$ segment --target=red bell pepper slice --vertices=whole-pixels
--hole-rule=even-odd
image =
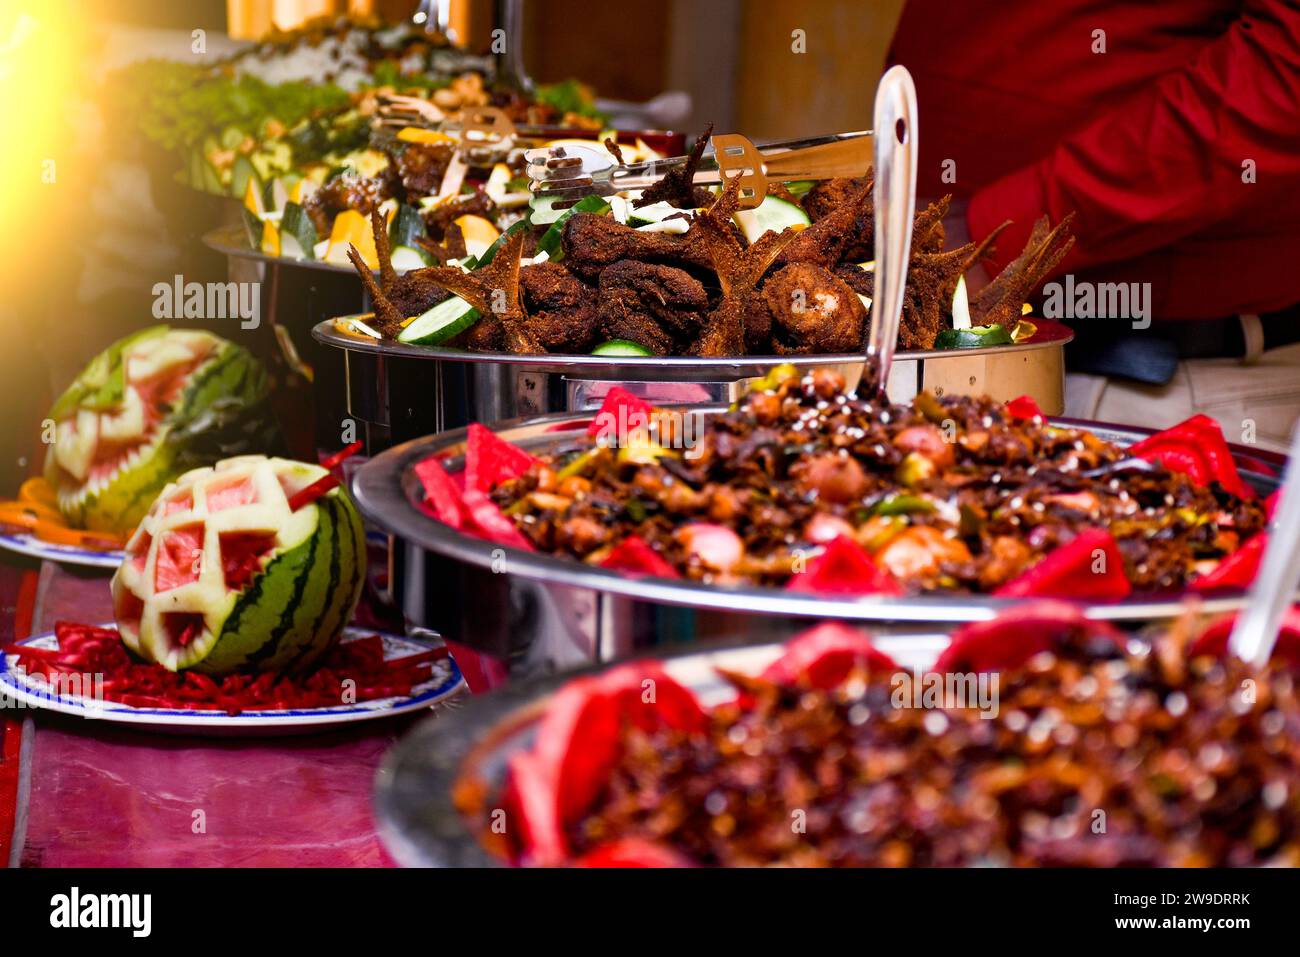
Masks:
[[[497,544],[533,552],[533,546],[517,527],[484,492],[476,488],[467,487],[462,496],[463,504],[473,524],[483,537]]]
[[[1028,395],[1023,395],[1005,402],[1005,409],[1014,419],[1029,420],[1045,417],[1040,407],[1034,398]]]
[[[852,537],[842,534],[828,542],[821,554],[809,561],[803,573],[794,575],[787,583],[786,589],[793,592],[835,595],[866,595],[871,594],[900,595],[904,592],[898,582],[886,571],[880,568],[871,557]]]
[[[1284,662],[1289,668],[1300,670],[1300,606],[1292,605],[1284,614],[1272,658]],[[1227,656],[1229,637],[1237,616],[1230,615],[1214,620],[1188,647],[1188,658],[1204,655],[1210,655],[1221,658]]]
[[[512,759],[507,794],[509,804],[525,819],[523,855],[527,860],[548,867],[565,857],[564,827],[582,814],[600,794],[621,752],[625,725],[632,724],[649,732],[664,727],[690,732],[703,731],[709,719],[692,692],[672,679],[657,662],[633,662],[600,675],[572,680],[554,695],[538,727],[535,743],[518,774],[515,765],[522,755]]]
[[[489,492],[501,482],[517,478],[539,461],[526,451],[502,439],[487,428],[477,423],[468,426],[465,457],[465,479],[467,489]]]
[[[618,439],[639,428],[648,428],[655,408],[647,401],[618,386],[612,386],[606,395],[600,408],[588,427],[587,432],[590,437],[610,436]]]
[[[991,620],[964,625],[954,632],[949,646],[940,654],[932,670],[941,673],[966,673],[1017,668],[1036,654],[1055,648],[1073,633],[1109,641],[1119,648],[1123,648],[1123,636],[1112,624],[1089,620],[1078,607],[1065,603],[1045,601],[1029,603],[1007,610]]]
[[[697,866],[690,859],[664,844],[638,837],[626,837],[601,844],[577,860],[574,866],[588,868],[680,868]]]
[[[1104,601],[1122,599],[1131,593],[1131,585],[1126,576],[1122,555],[1114,538],[1109,532],[1101,529],[1085,529],[1069,542],[1058,547],[1016,578],[1002,585],[993,592],[995,597],[1049,597]],[[1095,571],[1098,559],[1102,559],[1102,568]]]
[[[471,521],[460,492],[442,464],[436,457],[431,457],[418,462],[413,469],[424,490],[427,501],[439,520],[453,528],[461,529],[467,526]]]
[[[1255,491],[1241,479],[1230,449],[1217,421],[1205,415],[1196,415],[1183,422],[1155,434],[1131,446],[1128,451],[1131,455],[1159,463],[1172,470],[1185,472],[1197,485],[1204,485],[1216,480],[1227,491],[1249,501],[1255,497]]]
[[[619,571],[635,576],[650,576],[676,579],[681,577],[676,569],[670,564],[644,540],[636,535],[630,535],[611,549],[605,558],[599,563],[601,567]]]
[[[507,828],[514,826],[516,831],[511,837],[518,853],[518,863],[528,866],[553,867],[561,866],[570,854],[559,816],[555,812],[555,798],[557,786],[549,769],[529,750],[512,755],[508,762],[506,781],[502,794],[502,804],[506,811]]]
[[[842,684],[855,668],[865,668],[874,672],[894,672],[899,668],[892,658],[875,648],[866,633],[837,622],[825,622],[800,634],[788,642],[782,655],[765,668],[761,675],[764,680],[783,685],[799,685],[817,689],[830,689]]]
[[[1261,532],[1250,539],[1235,551],[1224,558],[1209,572],[1196,578],[1191,584],[1194,591],[1203,592],[1231,588],[1242,589],[1247,588],[1253,581],[1257,574],[1268,540],[1268,533]]]

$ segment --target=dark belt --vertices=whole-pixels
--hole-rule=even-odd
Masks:
[[[1066,348],[1067,367],[1072,371],[1130,379],[1151,384],[1167,384],[1172,378],[1180,360],[1205,358],[1242,358],[1248,353],[1240,319],[1234,316],[1215,320],[1172,322],[1153,322],[1147,330],[1134,330],[1129,320],[1086,319],[1073,322],[1075,340]],[[1265,351],[1300,341],[1300,304],[1281,311],[1260,315]]]

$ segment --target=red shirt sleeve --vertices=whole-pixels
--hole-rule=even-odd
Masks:
[[[972,238],[980,239],[1007,218],[1014,224],[999,238],[991,269],[997,272],[1023,248],[1034,220],[1047,213],[1054,222],[1074,210],[1077,245],[1058,271],[1079,270],[1140,255],[1217,227],[1240,234],[1252,215],[1267,215],[1300,191],[1300,4],[1295,0],[1246,0],[1239,17],[1182,70],[1169,73],[1056,145],[1045,158],[991,183],[973,195],[966,215]],[[1255,183],[1243,182],[1244,162],[1254,161]],[[1123,50],[1111,50],[1096,57],[1123,56]]]

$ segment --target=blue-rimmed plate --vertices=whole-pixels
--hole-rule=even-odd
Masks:
[[[34,558],[70,565],[115,570],[121,563],[124,553],[118,549],[110,551],[86,549],[73,546],[46,542],[29,533],[0,533],[0,548]]]
[[[233,716],[223,711],[138,708],[94,696],[93,677],[84,679],[89,687],[53,690],[43,676],[32,676],[16,665],[14,658],[0,652],[0,703],[18,707],[34,707],[91,719],[138,726],[153,731],[198,735],[275,734],[297,734],[427,709],[461,692],[466,685],[460,671],[450,655],[433,661],[430,678],[414,688],[410,696],[371,700],[324,708],[287,710],[249,710]],[[440,638],[432,632],[423,631],[417,636],[403,636],[381,633],[386,660],[393,660],[444,646]],[[57,638],[51,633],[29,638],[18,644],[50,649],[58,648]],[[376,630],[351,627],[344,631],[343,642],[376,635]]]

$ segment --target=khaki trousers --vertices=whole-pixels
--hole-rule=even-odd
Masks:
[[[1283,452],[1289,447],[1291,432],[1300,416],[1300,342],[1263,352],[1253,359],[1196,359],[1180,361],[1174,378],[1164,387],[1079,373],[1067,374],[1065,410],[1066,416],[1161,429],[1201,412],[1219,420],[1228,442]]]

